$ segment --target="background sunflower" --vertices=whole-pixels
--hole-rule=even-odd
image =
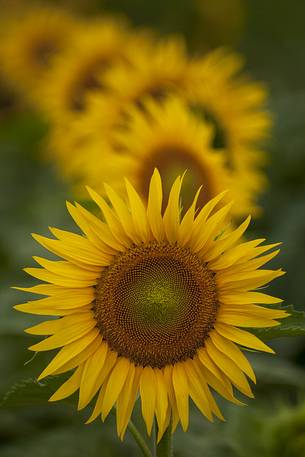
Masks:
[[[10,286],[17,283],[29,288],[33,283],[20,271],[33,253],[41,257],[42,253],[28,234],[32,232],[46,233],[45,228],[50,225],[61,226],[68,230],[72,227],[63,203],[70,191],[50,166],[41,160],[41,154],[46,152],[41,142],[46,132],[45,123],[37,113],[26,108],[14,92],[8,92],[6,78],[1,74],[0,101],[1,105],[0,150],[1,159],[0,176],[0,263],[1,273],[0,366],[3,374],[0,381],[0,396],[4,399],[0,412],[0,457],[17,457],[27,455],[70,457],[99,457],[103,453],[106,457],[138,455],[131,438],[127,435],[123,446],[113,434],[115,422],[113,417],[102,426],[98,421],[87,427],[83,423],[88,417],[87,411],[75,414],[75,398],[68,404],[46,404],[46,400],[62,385],[63,379],[43,380],[40,385],[33,381],[33,375],[51,360],[47,353],[41,353],[28,363],[29,357],[26,347],[37,342],[37,337],[23,334],[23,328],[37,324],[37,319],[20,313],[12,315],[11,306],[20,301],[20,292],[9,290]],[[305,34],[303,25],[304,5],[298,0],[286,4],[273,1],[251,0],[225,2],[221,0],[206,2],[195,0],[142,2],[138,0],[112,2],[107,0],[72,1],[50,2],[71,7],[83,22],[102,12],[126,14],[132,25],[152,27],[163,36],[183,32],[193,53],[219,46],[233,46],[246,57],[246,70],[253,78],[265,82],[270,91],[269,108],[274,117],[274,131],[265,148],[269,153],[267,168],[269,187],[260,201],[264,211],[252,230],[251,238],[266,236],[270,242],[283,241],[284,245],[278,262],[289,274],[268,288],[268,293],[284,298],[301,310],[305,307],[304,274],[304,243],[305,213],[304,208],[305,144],[303,131],[305,98],[303,74],[305,70],[303,55]],[[281,356],[249,354],[259,381],[255,391],[256,400],[245,409],[219,401],[223,414],[231,419],[224,423],[208,424],[195,409],[191,415],[190,431],[186,434],[177,430],[175,447],[177,457],[199,455],[222,457],[298,457],[304,453],[304,423],[305,347],[303,337],[292,339],[273,341],[272,346]],[[0,5],[6,12],[25,3],[18,1],[1,0]]]

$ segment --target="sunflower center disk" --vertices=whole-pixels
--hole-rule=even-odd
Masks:
[[[154,242],[146,245],[133,248],[118,256],[110,267],[105,269],[97,285],[94,309],[98,327],[110,347],[120,355],[128,358],[136,364],[144,366],[161,367],[181,361],[193,356],[198,348],[202,346],[215,321],[218,304],[214,276],[200,259],[188,250],[175,245]]]

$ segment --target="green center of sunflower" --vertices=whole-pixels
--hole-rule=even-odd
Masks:
[[[165,193],[164,206],[174,181],[176,177],[186,172],[183,183],[182,195],[182,204],[183,208],[187,208],[192,204],[192,200],[199,187],[203,184],[204,191],[200,193],[198,204],[202,206],[215,196],[214,184],[211,178],[211,174],[209,170],[202,161],[197,158],[194,152],[180,145],[170,144],[164,146],[153,152],[143,162],[138,174],[141,193],[148,199],[150,177],[156,167],[159,170],[163,179],[164,195]]]
[[[197,349],[203,345],[215,321],[218,305],[214,276],[200,258],[184,248],[164,242],[162,243],[153,242],[148,244],[132,248],[117,256],[109,267],[105,268],[96,288],[96,298],[94,306],[95,316],[102,335],[112,350],[138,364],[144,366],[161,367],[184,360],[195,355]]]
[[[154,260],[153,265],[148,265],[148,260],[135,267],[134,274],[138,277],[138,281],[130,285],[126,293],[126,300],[130,305],[133,310],[135,319],[144,326],[154,328],[165,326],[177,320],[181,314],[183,306],[181,306],[186,300],[185,292],[179,283],[179,279],[174,273],[169,279],[166,262],[160,263]],[[139,271],[144,269],[146,271],[144,275]]]

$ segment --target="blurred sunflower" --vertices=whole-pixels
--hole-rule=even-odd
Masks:
[[[116,409],[118,435],[123,438],[139,392],[143,416],[149,435],[156,416],[159,440],[172,419],[173,431],[179,422],[186,431],[189,421],[189,396],[210,421],[214,416],[223,418],[210,389],[214,389],[231,402],[241,404],[234,396],[233,386],[248,397],[253,396],[247,377],[255,383],[255,375],[249,362],[238,346],[269,352],[274,352],[244,327],[270,327],[278,325],[277,319],[285,317],[285,311],[258,305],[277,303],[281,300],[254,290],[283,274],[281,270],[259,269],[279,252],[262,255],[277,245],[261,246],[262,240],[238,243],[249,223],[249,217],[235,231],[223,232],[223,225],[232,205],[222,205],[223,193],[211,200],[196,214],[197,195],[182,220],[179,203],[182,180],[179,176],[172,186],[166,208],[163,215],[162,185],[159,173],[155,170],[151,180],[147,208],[131,184],[126,180],[127,203],[110,186],[105,185],[109,203],[92,189],[88,191],[103,213],[104,222],[78,204],[68,204],[68,210],[84,235],[79,235],[57,229],[51,229],[55,239],[34,235],[35,239],[47,249],[65,260],[53,261],[34,257],[43,268],[27,268],[26,272],[46,283],[23,290],[48,297],[15,306],[18,310],[29,313],[58,316],[58,319],[48,320],[26,330],[32,335],[51,335],[29,348],[34,351],[46,351],[62,348],[38,378],[74,370],[73,374],[51,397],[51,401],[60,400],[79,390],[79,409],[85,408],[97,394],[93,412],[88,423],[100,416],[104,420],[115,405]]]
[[[271,118],[266,108],[267,91],[263,85],[252,81],[240,72],[243,66],[243,61],[240,56],[229,52],[223,49],[218,49],[192,61],[192,77],[193,83],[186,97],[191,107],[196,114],[214,126],[213,148],[218,148],[225,151],[227,165],[231,170],[235,180],[239,180],[240,190],[244,197],[245,202],[257,199],[265,188],[267,183],[265,175],[262,169],[266,161],[265,153],[261,150],[262,142],[269,136],[271,124]],[[259,214],[260,208],[246,205],[246,210],[255,215]]]
[[[0,51],[2,66],[1,70],[9,82],[28,99],[36,98],[37,83],[39,85],[48,72],[55,56],[61,53],[70,46],[78,31],[80,26],[76,19],[67,12],[54,7],[43,5],[39,6],[23,9],[17,13],[8,15],[6,22],[1,33]]]
[[[138,42],[128,29],[124,21],[116,19],[105,18],[88,24],[74,41],[73,46],[58,58],[42,88],[42,107],[49,117],[57,123],[68,121],[86,110],[87,98],[91,93],[105,90],[104,72],[114,65],[120,62],[124,67],[130,65],[131,55]]]
[[[89,183],[98,190],[103,191],[102,183],[106,178],[116,190],[122,190],[122,175],[127,177],[136,187],[140,192],[142,197],[147,200],[150,177],[153,172],[154,168],[159,168],[164,184],[165,195],[168,195],[172,184],[176,176],[187,171],[184,184],[183,199],[183,206],[188,207],[195,191],[202,185],[205,191],[202,195],[199,202],[201,206],[220,192],[226,189],[230,189],[232,197],[236,203],[232,210],[233,214],[240,216],[248,214],[250,210],[255,210],[255,202],[250,191],[246,192],[243,183],[243,175],[237,178],[226,165],[224,151],[212,149],[213,127],[195,116],[189,109],[186,103],[175,97],[169,97],[166,101],[159,103],[147,98],[140,108],[131,104],[126,112],[127,119],[124,129],[117,129],[112,135],[112,143],[116,144],[115,148],[109,146],[102,135],[90,135],[83,145],[73,149],[73,158],[64,158],[60,161],[62,168],[68,168],[73,172],[69,175],[83,188],[85,183]]]

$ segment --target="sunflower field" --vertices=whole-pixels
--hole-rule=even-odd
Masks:
[[[287,2],[255,0],[175,0],[147,2],[136,0],[82,0],[44,1],[0,0],[0,272],[0,371],[0,457],[138,457],[305,457],[305,219],[305,88],[304,84],[305,4],[299,0]]]

